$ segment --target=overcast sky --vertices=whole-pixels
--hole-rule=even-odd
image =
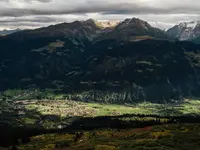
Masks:
[[[200,0],[0,0],[0,29],[27,28],[35,28],[63,22],[70,22],[76,20],[85,20],[91,18],[98,20],[124,20],[125,18],[129,18],[136,17],[145,20],[149,22],[157,22],[161,26],[168,28],[174,25],[183,21],[200,20]]]

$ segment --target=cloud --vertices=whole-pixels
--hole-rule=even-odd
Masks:
[[[161,24],[168,24],[176,23],[182,21],[194,19],[198,19],[200,15],[200,0],[137,0],[81,0],[21,0],[0,0],[0,14],[1,18],[6,18],[6,20],[0,19],[0,23],[5,24],[19,22],[17,23],[32,22],[37,23],[43,25],[44,23],[47,24],[67,21],[71,21],[75,19],[80,19],[87,18],[92,16],[96,19],[107,19],[105,18],[113,19],[113,18],[121,20],[126,18],[130,16],[135,17],[139,17],[148,21],[155,22],[161,22]],[[74,17],[69,18],[70,15]]]
[[[129,0],[123,1],[113,2],[112,0],[108,1],[101,0],[82,0],[78,2],[68,1],[68,2],[61,0],[56,0],[58,1],[52,0],[12,0],[12,3],[10,0],[10,2],[13,6],[14,7],[2,8],[0,11],[0,15],[3,16],[12,16],[19,17],[17,16],[39,15],[49,15],[70,14],[93,13],[98,13],[106,15],[107,14],[180,14],[184,13],[189,14],[200,14],[200,5],[196,4],[191,5],[188,5],[189,1],[186,0],[180,3],[170,3],[166,0],[163,0],[163,4],[166,1],[166,5],[162,5],[158,3],[154,5],[150,5],[143,3],[147,0],[130,2]],[[159,0],[148,0],[150,3],[154,3]]]

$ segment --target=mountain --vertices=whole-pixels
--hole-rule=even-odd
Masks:
[[[63,92],[68,94],[68,98],[86,101],[93,101],[115,103],[132,103],[146,100],[156,102],[170,101],[184,97],[193,96],[199,96],[200,84],[199,86],[200,62],[200,46],[190,42],[170,41],[165,33],[159,29],[153,27],[146,22],[139,19],[134,18],[132,19],[127,19],[109,30],[98,26],[93,19],[85,21],[77,21],[70,23],[64,23],[39,29],[19,32],[6,36],[0,37],[0,90],[14,89],[18,88],[22,89],[33,88],[45,89],[47,88],[56,89],[56,92]]]
[[[189,22],[185,22],[181,23],[178,25],[176,25],[168,30],[166,33],[169,37],[170,36],[175,38],[179,38],[178,39],[183,41],[184,40],[189,40],[194,39],[200,37],[200,21],[191,21]]]
[[[14,30],[1,30],[0,32],[0,36],[3,36],[11,34],[17,32],[21,31],[21,29],[16,29]]]
[[[113,30],[103,35],[103,38],[99,38],[102,39],[117,39],[130,40],[134,40],[138,38],[138,36],[140,40],[140,38],[141,36],[153,38],[163,39],[167,39],[168,38],[166,34],[161,30],[157,28],[152,27],[151,25],[144,21],[137,18],[133,18],[131,19],[127,19],[118,24]]]

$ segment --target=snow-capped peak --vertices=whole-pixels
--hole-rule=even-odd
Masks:
[[[183,22],[178,25],[175,26],[167,31],[167,34],[170,36],[178,38],[180,40],[188,40],[198,37],[200,37],[200,21],[190,21],[188,22]]]
[[[194,30],[197,25],[200,24],[200,21],[192,21],[188,22],[183,22],[178,25],[182,28],[189,28],[193,30]]]

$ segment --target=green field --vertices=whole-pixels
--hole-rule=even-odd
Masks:
[[[186,100],[183,102],[179,104],[156,104],[148,102],[146,102],[135,104],[118,105],[114,104],[110,104],[90,103],[79,102],[73,101],[69,101],[65,100],[61,101],[57,100],[58,101],[21,101],[21,104],[25,106],[26,109],[31,110],[35,110],[39,112],[44,115],[50,114],[53,115],[57,115],[66,117],[67,116],[94,116],[92,117],[99,116],[113,116],[127,114],[133,114],[137,115],[138,114],[149,115],[170,116],[191,115],[199,115],[200,113],[200,101],[198,100]]]
[[[147,102],[135,104],[125,105],[107,104],[89,103],[72,101],[64,100],[19,100],[10,102],[12,107],[8,106],[8,108],[5,106],[1,107],[2,109],[2,116],[4,116],[1,121],[7,122],[12,125],[21,126],[29,126],[33,127],[34,126],[38,127],[38,126],[46,128],[57,128],[61,124],[69,124],[75,120],[86,117],[111,116],[119,116],[127,114],[136,115],[154,115],[162,117],[171,116],[184,116],[188,115],[193,116],[199,116],[200,112],[200,100],[186,100],[182,103],[178,104],[156,104]]]

